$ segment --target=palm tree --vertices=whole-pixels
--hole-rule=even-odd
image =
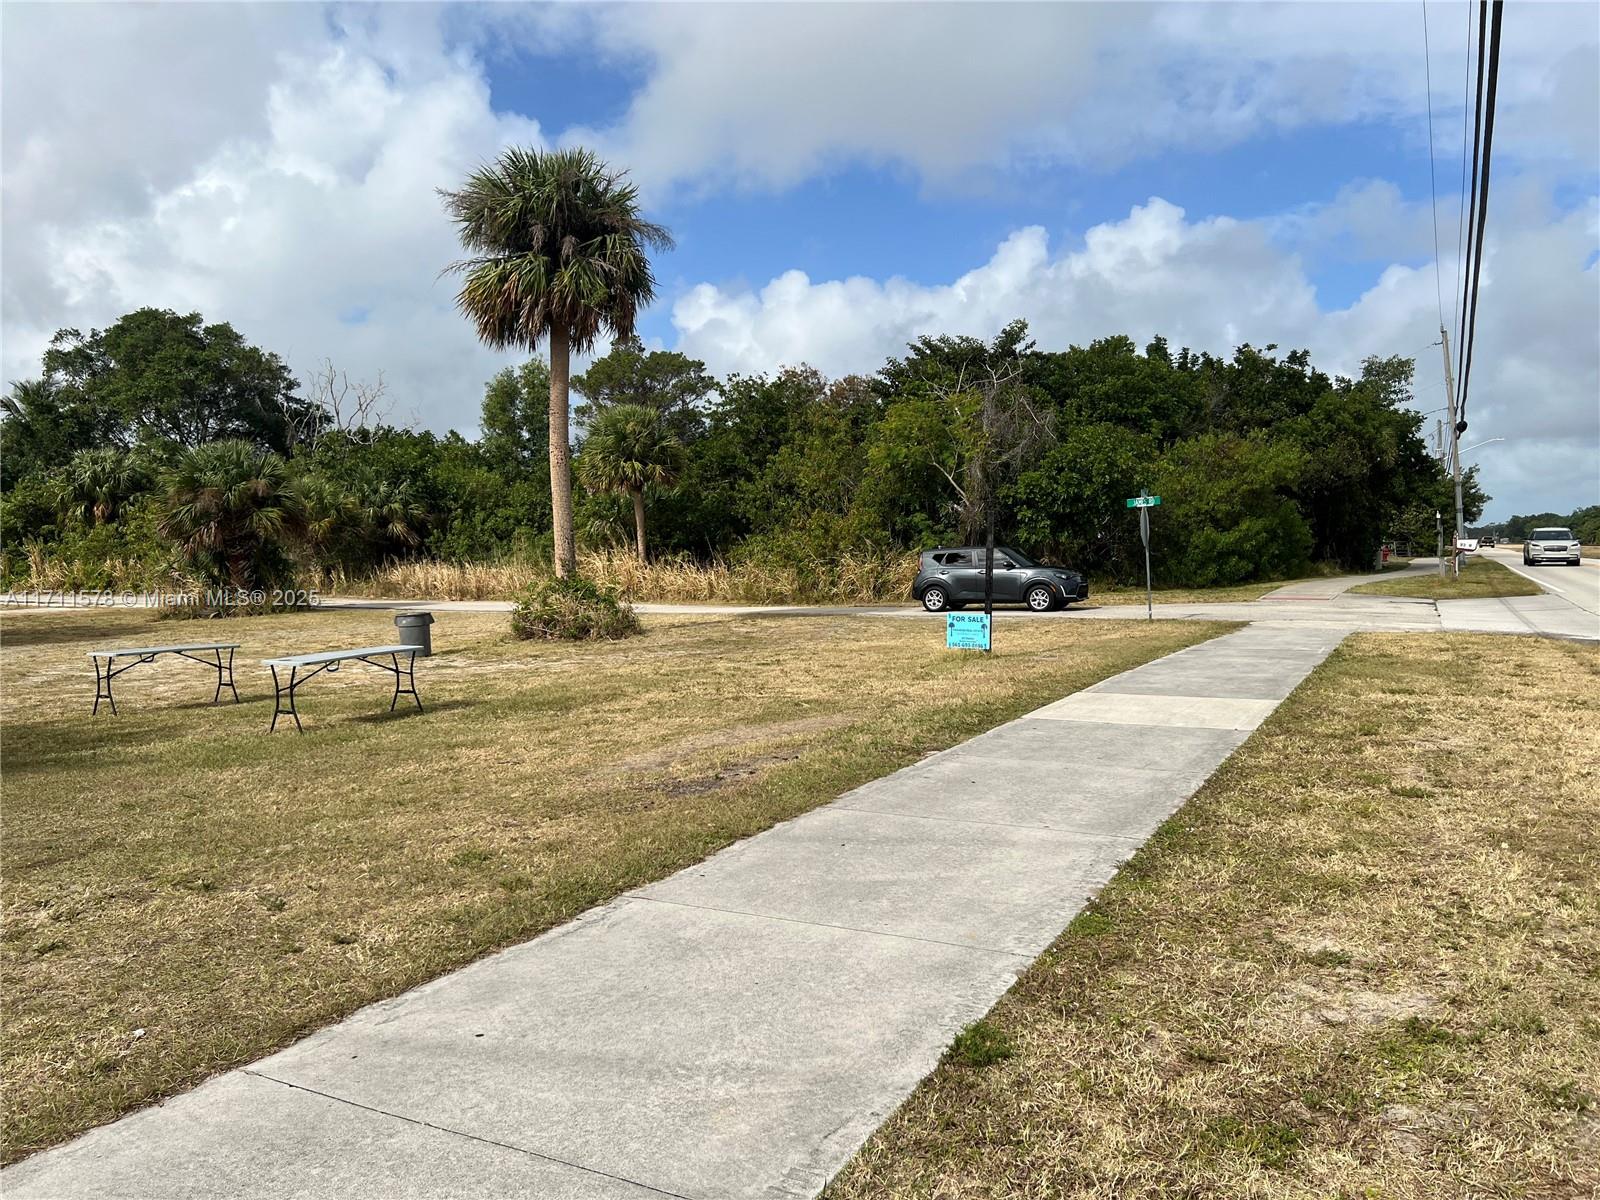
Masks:
[[[573,573],[575,562],[569,436],[569,368],[571,351],[586,351],[603,332],[618,340],[632,335],[638,310],[654,297],[654,280],[645,248],[671,248],[669,232],[640,216],[636,187],[585,149],[544,151],[512,148],[471,174],[460,190],[440,192],[470,257],[447,268],[464,276],[457,306],[473,321],[480,339],[494,347],[534,348],[548,337],[550,358],[549,447],[556,572],[560,577]]]
[[[224,440],[184,450],[166,479],[167,495],[158,531],[174,542],[186,565],[207,583],[245,591],[270,588],[291,581],[292,571],[288,550],[290,542],[305,535],[307,524],[305,505],[282,457],[241,440]]]
[[[114,521],[125,503],[139,493],[147,485],[148,477],[143,465],[134,454],[112,447],[100,447],[78,451],[67,465],[62,487],[64,508],[90,525],[106,524]]]
[[[624,403],[605,410],[594,420],[580,456],[580,472],[586,486],[593,490],[628,494],[633,500],[637,553],[642,562],[646,555],[644,492],[648,486],[667,488],[676,484],[683,460],[683,445],[666,427],[659,411],[644,406]]]

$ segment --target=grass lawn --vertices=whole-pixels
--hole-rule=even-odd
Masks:
[[[1478,1196],[1591,1197],[1600,1193],[1600,713],[1600,651],[1560,641],[1487,636],[1362,634],[1348,640],[1137,855],[984,1020],[973,1027],[824,1194],[830,1200],[870,1197],[1315,1197],[1388,1200]],[[1513,732],[1536,753],[1483,753]]]
[[[313,648],[393,642],[391,613],[344,611],[202,623],[165,623],[140,610],[6,613],[0,668],[5,797],[0,873],[5,1158],[13,1159],[265,1052],[314,1027],[546,928],[886,772],[1109,675],[1224,631],[1224,625],[1049,621],[1007,623],[993,657],[944,651],[940,627],[905,619],[647,618],[647,636],[622,643],[573,646],[514,642],[503,614],[442,613],[433,633],[440,652],[417,666],[425,712],[386,713],[391,679],[358,663],[312,681],[301,695],[304,736],[283,725],[268,738],[272,688],[259,658]],[[246,703],[212,708],[206,669],[172,658],[136,668],[116,683],[121,715],[92,717],[87,647],[211,639],[242,640],[238,682]]]
[[[1221,603],[1254,601],[1294,581],[1289,579],[1205,588],[1155,588],[1151,597],[1155,604],[1194,603]],[[1146,602],[1146,593],[1143,587],[1134,588],[1106,585],[1098,587],[1091,583],[1090,604],[1115,606],[1130,605],[1143,606]]]
[[[1441,600],[1458,599],[1476,599],[1536,595],[1543,591],[1537,584],[1491,560],[1473,557],[1465,563],[1458,578],[1447,575],[1442,578],[1436,573],[1421,574],[1358,585],[1350,589],[1351,593]]]

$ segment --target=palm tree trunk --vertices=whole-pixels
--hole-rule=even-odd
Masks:
[[[645,510],[643,492],[640,488],[632,492],[636,529],[636,540],[638,557],[642,563],[646,559]]]
[[[570,351],[568,330],[556,328],[550,333],[549,461],[550,467],[555,568],[556,576],[564,578],[575,574],[575,541],[573,523],[569,433],[569,365]]]

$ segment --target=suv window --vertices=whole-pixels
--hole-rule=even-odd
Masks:
[[[955,551],[934,555],[934,560],[944,566],[971,564],[972,559],[966,552]]]
[[[1546,528],[1533,530],[1530,540],[1538,542],[1547,541],[1569,541],[1574,540],[1571,531],[1565,528]]]

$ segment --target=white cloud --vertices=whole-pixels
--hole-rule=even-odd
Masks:
[[[1159,332],[1173,344],[1228,355],[1240,342],[1310,350],[1321,369],[1355,376],[1366,355],[1404,355],[1418,358],[1418,410],[1436,407],[1438,316],[1432,267],[1391,266],[1353,305],[1325,311],[1295,251],[1281,244],[1273,223],[1215,218],[1189,222],[1180,208],[1156,197],[1121,219],[1088,230],[1081,247],[1051,254],[1045,231],[1033,226],[1010,235],[988,262],[944,285],[858,278],[813,282],[800,271],[788,271],[758,290],[727,290],[705,283],[690,289],[672,308],[681,350],[706,360],[714,371],[761,372],[780,364],[808,362],[831,374],[869,372],[921,334],[962,333],[988,338],[1015,317],[1025,317],[1042,348],[1059,348],[1122,332],[1142,343]],[[1596,248],[1600,201],[1558,219],[1500,228],[1487,244],[1469,410],[1472,439],[1507,437],[1507,455],[1482,454],[1487,485],[1509,508],[1569,504],[1572,497],[1600,499],[1600,342],[1600,268],[1585,266]],[[1330,208],[1345,215],[1337,227],[1358,240],[1373,237],[1397,215],[1380,186],[1369,196],[1341,196]],[[1323,228],[1320,212],[1301,215],[1311,228]],[[1414,211],[1404,218],[1420,230]]]
[[[1165,150],[1218,149],[1262,133],[1365,120],[1400,122],[1419,147],[1427,142],[1421,10],[1413,5],[1343,3],[1139,4],[860,3],[624,6],[586,10],[603,52],[647,64],[647,80],[617,125],[571,131],[572,138],[599,145],[651,186],[726,184],[781,188],[849,161],[906,167],[933,182],[961,181],[983,172],[1061,161],[1100,169]],[[1600,119],[1595,111],[1597,29],[1591,5],[1528,4],[1507,8],[1500,95],[1501,155],[1507,162],[1529,153],[1591,172],[1600,160]],[[1466,41],[1465,6],[1434,4],[1430,29],[1438,151],[1448,157],[1461,148]]]
[[[212,78],[183,77],[171,91],[152,86],[150,104],[130,96],[127,113],[113,116],[119,136],[141,146],[143,123],[174,116],[170,100],[216,95],[237,121],[214,129],[209,116],[169,143],[155,137],[145,177],[126,195],[112,185],[123,176],[94,164],[98,136],[87,122],[82,136],[41,121],[31,149],[6,167],[5,371],[8,381],[36,373],[39,352],[56,328],[102,325],[136,306],[156,305],[230,321],[250,339],[280,352],[301,372],[328,355],[355,378],[385,373],[401,412],[418,411],[434,426],[473,426],[484,380],[504,358],[482,347],[453,308],[454,285],[437,273],[460,252],[435,190],[510,143],[540,144],[537,122],[492,112],[487,84],[474,60],[445,49],[432,15],[421,11],[367,10],[354,25],[321,27],[245,70],[237,89]],[[121,8],[101,35],[131,42],[127,56],[149,68],[188,25],[191,5],[151,11],[140,25],[120,24]],[[75,164],[88,192],[111,191],[104,203],[52,208],[35,162]]]

